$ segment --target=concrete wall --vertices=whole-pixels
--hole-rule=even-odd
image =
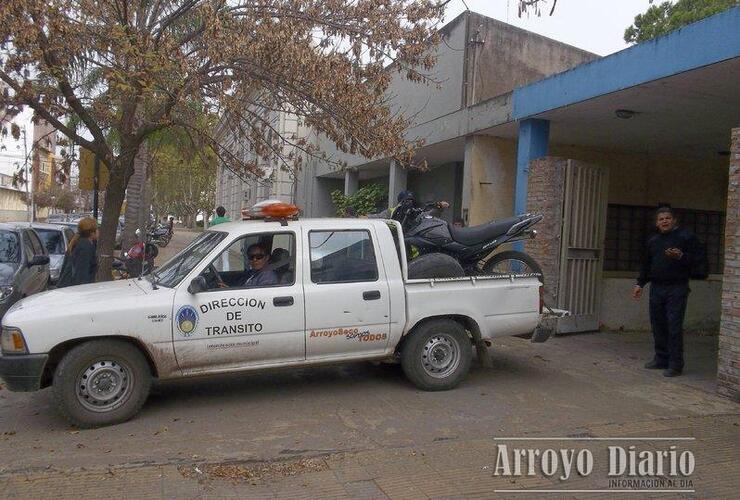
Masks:
[[[606,328],[613,330],[650,330],[650,325],[648,309],[647,292],[641,301],[636,302],[630,297],[635,283],[635,278],[619,278],[611,277],[603,279],[600,318],[601,324]],[[722,287],[721,279],[713,277],[705,281],[691,281],[690,286],[691,291],[684,323],[686,329],[692,331],[716,332],[719,323],[720,313],[720,299]]]
[[[740,127],[732,130],[732,140],[727,203],[727,215],[725,233],[725,265],[722,295],[722,311],[719,342],[718,365],[718,392],[740,402]]]
[[[553,74],[567,70],[585,62],[598,58],[597,55],[557,41],[472,12],[470,22],[470,40],[476,40],[476,32],[479,43],[472,44],[468,58],[468,80],[471,81],[467,103],[472,104],[503,94],[523,85]]]
[[[426,74],[435,81],[428,85],[416,83],[407,80],[404,72],[397,72],[395,66],[391,66],[388,70],[392,72],[392,79],[388,93],[393,103],[394,111],[400,111],[413,118],[413,124],[422,123],[462,108],[462,94],[464,70],[466,18],[467,14],[463,13],[445,26],[439,33],[445,38],[435,49],[437,60],[436,65]]]
[[[724,211],[727,192],[727,158],[719,156],[699,159],[682,157],[630,154],[591,150],[566,146],[554,145],[549,149],[552,155],[581,160],[609,167],[610,171],[609,203],[639,205],[655,205],[661,202],[667,202],[676,207],[682,208]]]
[[[465,174],[463,180],[463,198],[462,202],[463,210],[467,210],[469,225],[481,224],[492,219],[511,217],[514,213],[514,199],[516,175],[516,143],[512,140],[480,135],[466,137],[465,158]]]
[[[460,164],[450,164],[434,168],[426,172],[409,172],[407,182],[407,187],[414,192],[420,202],[447,201],[451,204],[451,208],[442,212],[442,218],[450,222],[457,216],[454,211],[453,201],[461,196],[456,192],[457,180],[457,176],[462,174]]]

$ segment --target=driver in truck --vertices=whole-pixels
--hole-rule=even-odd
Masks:
[[[270,255],[265,246],[259,243],[256,243],[249,246],[247,250],[247,257],[251,271],[242,285],[246,287],[254,287],[274,285],[278,284],[278,279],[277,275],[274,271],[268,264],[268,260]]]

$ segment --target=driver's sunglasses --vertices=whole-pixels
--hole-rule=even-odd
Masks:
[[[260,260],[266,257],[266,255],[264,254],[250,254],[252,255],[248,255],[248,259],[251,260]]]

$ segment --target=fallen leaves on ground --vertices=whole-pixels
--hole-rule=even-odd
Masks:
[[[201,480],[206,479],[215,479],[230,480],[234,482],[245,481],[254,483],[260,480],[280,477],[295,476],[312,472],[320,472],[329,468],[324,458],[304,458],[298,460],[275,462],[267,462],[249,465],[234,463],[204,464],[181,466],[177,468],[183,477]]]

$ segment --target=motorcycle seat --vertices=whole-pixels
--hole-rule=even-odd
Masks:
[[[458,228],[452,225],[449,226],[452,239],[456,242],[468,246],[473,246],[486,241],[492,240],[507,233],[511,227],[525,218],[522,215],[493,221],[472,227],[462,228]]]

